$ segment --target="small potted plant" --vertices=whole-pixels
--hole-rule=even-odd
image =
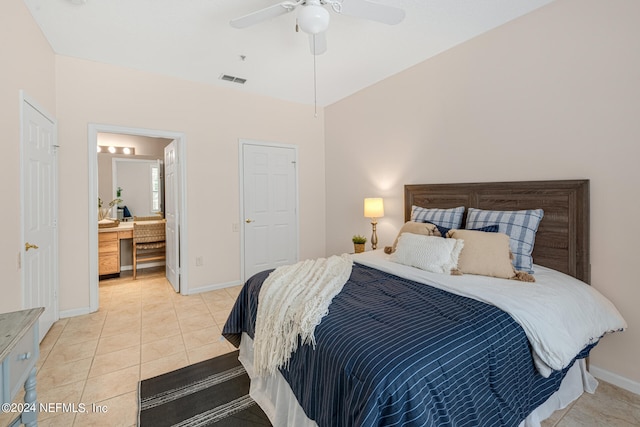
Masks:
[[[353,244],[354,242],[354,247],[355,253],[360,253],[365,251],[365,243],[367,242],[367,238],[361,235],[354,235],[352,238]]]

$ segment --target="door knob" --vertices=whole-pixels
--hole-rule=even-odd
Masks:
[[[247,219],[244,221],[248,224],[253,222],[255,221],[251,219]]]
[[[38,249],[38,246],[34,244],[31,244],[27,242],[25,244],[25,251],[28,251],[30,249]]]

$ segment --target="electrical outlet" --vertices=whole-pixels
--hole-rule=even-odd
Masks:
[[[198,266],[202,266],[203,264],[203,257],[201,256],[197,256],[195,260],[195,265]]]

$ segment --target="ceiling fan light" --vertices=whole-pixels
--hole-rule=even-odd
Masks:
[[[330,15],[328,11],[323,7],[319,5],[314,5],[312,4],[301,7],[298,16],[298,24],[300,28],[303,31],[309,34],[317,34],[326,31],[329,25]]]

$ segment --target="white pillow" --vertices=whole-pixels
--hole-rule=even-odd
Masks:
[[[457,269],[458,259],[464,244],[463,240],[458,239],[419,235],[405,232],[400,235],[395,252],[390,256],[390,260],[398,263],[415,267],[424,270],[437,273],[451,274],[451,269]]]

